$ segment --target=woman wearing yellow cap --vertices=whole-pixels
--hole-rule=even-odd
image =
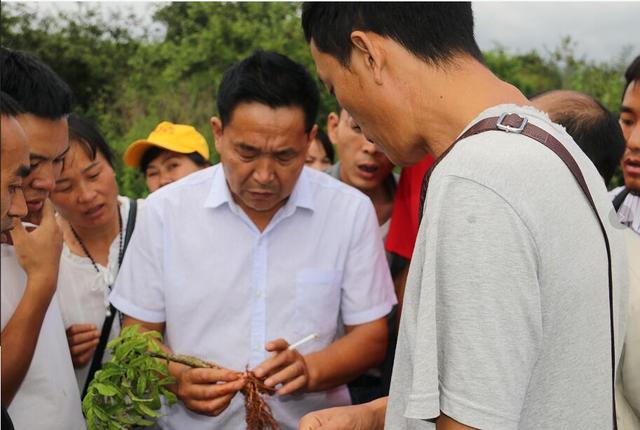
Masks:
[[[154,192],[161,187],[177,180],[194,172],[210,166],[209,157],[209,149],[205,139],[193,126],[172,123],[165,121],[160,123],[146,139],[136,141],[129,146],[124,155],[125,164],[130,167],[139,168],[145,176],[147,186],[150,192]]]

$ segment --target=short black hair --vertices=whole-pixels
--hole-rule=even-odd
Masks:
[[[472,8],[470,2],[304,2],[302,10],[302,25],[307,43],[313,42],[319,51],[332,55],[344,67],[349,67],[352,48],[351,33],[357,30],[373,32],[393,40],[401,45],[415,56],[430,64],[442,64],[456,54],[466,53],[482,62],[482,54],[474,38],[474,24]]]
[[[114,156],[112,151],[105,139],[97,127],[93,122],[74,113],[68,116],[69,132],[69,142],[75,141],[80,144],[91,160],[95,160],[96,156],[99,151],[113,169]]]
[[[610,182],[618,166],[625,149],[625,140],[617,117],[593,97],[578,92],[566,91],[567,95],[561,98],[559,103],[548,111],[551,120],[563,126],[576,143],[593,163],[604,180],[606,185]]]
[[[16,102],[13,98],[3,91],[0,91],[0,114],[6,116],[10,117],[14,117],[24,112],[23,108]]]
[[[319,92],[315,82],[305,67],[278,53],[269,51],[257,50],[249,57],[235,64],[225,72],[218,90],[217,103],[218,111],[223,125],[229,122],[235,107],[244,102],[257,102],[262,103],[272,108],[287,107],[300,107],[304,111],[305,119],[305,129],[307,133],[312,129],[319,109]]]
[[[324,131],[318,128],[316,138],[321,144],[332,165],[335,160],[335,149],[328,136]]]
[[[162,153],[165,151],[170,151],[170,150],[156,146],[152,146],[144,152],[140,162],[140,171],[145,175],[149,165],[149,164]],[[195,152],[184,154],[199,167],[206,167],[211,166],[211,162],[207,159],[203,157],[200,153],[193,151]]]
[[[70,88],[49,66],[33,55],[26,52],[13,50],[0,46],[0,88],[16,100],[22,107],[25,113],[33,114],[38,117],[57,120],[67,116],[71,112],[73,96]]]
[[[628,67],[625,72],[625,81],[626,81],[624,89],[622,93],[623,99],[627,89],[632,82],[640,82],[640,56],[637,56]]]

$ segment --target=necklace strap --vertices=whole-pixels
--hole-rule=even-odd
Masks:
[[[69,224],[72,232],[75,238],[81,247],[86,256],[89,258],[93,266],[97,273],[100,273],[100,271],[95,260],[82,240],[76,231],[70,223]],[[119,235],[118,260],[118,268],[122,263],[124,251],[123,244],[123,232],[122,217],[120,212],[120,208],[118,206]]]

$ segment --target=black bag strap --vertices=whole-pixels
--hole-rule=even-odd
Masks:
[[[629,193],[629,189],[625,186],[624,186],[620,193],[617,194],[613,200],[613,205],[616,212],[618,212],[624,201]]]
[[[101,368],[105,350],[117,311],[114,306],[110,303],[110,314],[106,316],[102,328],[99,343],[93,356],[89,371],[83,390],[81,398],[85,398],[89,384],[93,379],[96,372]],[[123,258],[134,230],[137,214],[137,199],[129,199],[130,203],[126,229],[124,239],[122,256]],[[123,261],[118,261],[118,267],[119,269]]]
[[[544,130],[528,122],[527,118],[511,113],[504,113],[499,117],[491,117],[479,121],[472,126],[455,141],[433,164],[425,175],[422,186],[421,195],[421,211],[420,216],[422,220],[422,212],[425,202],[429,179],[434,169],[456,144],[463,139],[486,131],[500,131],[519,134],[532,138],[550,149],[561,159],[571,172],[578,183],[589,203],[598,221],[602,233],[607,254],[608,266],[609,318],[610,326],[611,379],[613,424],[613,430],[617,429],[615,394],[615,351],[614,328],[612,261],[609,240],[602,220],[598,212],[585,180],[578,165],[568,150],[554,137]]]

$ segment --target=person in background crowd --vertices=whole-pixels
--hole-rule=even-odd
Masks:
[[[58,293],[64,322],[79,389],[84,393],[93,373],[103,361],[109,358],[109,354],[103,354],[105,344],[101,345],[95,358],[97,348],[103,331],[103,344],[117,336],[120,330],[119,318],[115,318],[115,311],[110,308],[108,297],[122,261],[128,238],[132,232],[139,203],[125,197],[119,196],[113,164],[113,156],[109,146],[93,123],[72,113],[69,118],[69,133],[70,149],[63,169],[51,198],[60,216],[59,221],[63,232],[64,240],[58,282]]]
[[[393,163],[370,142],[366,139],[349,114],[345,109],[339,108],[337,113],[333,112],[328,115],[327,123],[328,135],[338,154],[339,161],[325,171],[331,176],[361,191],[371,199],[375,209],[383,242],[386,237],[389,227],[395,192],[398,178],[393,172]],[[395,309],[389,316],[389,325],[390,340],[385,361],[380,368],[371,369],[365,374],[348,384],[353,404],[365,403],[388,394],[395,342],[395,324],[396,316]],[[389,253],[387,257],[393,279],[395,271],[402,270],[396,264]]]
[[[314,169],[323,171],[330,167],[334,163],[335,155],[335,150],[329,138],[325,132],[318,128],[316,137],[309,146],[305,162],[306,165]]]
[[[474,37],[472,8],[470,3],[304,3],[301,22],[320,78],[370,139],[382,147],[394,163],[407,166],[431,154],[439,160],[425,183],[422,219],[408,277],[389,399],[312,413],[300,422],[301,429],[430,429],[496,429],[611,428],[613,420],[613,379],[624,331],[627,290],[627,263],[623,232],[607,222],[611,204],[598,172],[565,131],[551,122],[513,86],[500,80],[486,68]],[[591,197],[586,196],[568,167],[538,139],[556,143],[577,166]],[[612,248],[610,272],[603,232]]]
[[[615,208],[623,223],[640,235],[640,55],[629,65],[625,73],[626,84],[624,90],[622,104],[620,110],[620,123],[626,142],[626,149],[621,164],[624,180],[624,185],[615,189],[611,192]]]
[[[210,166],[209,155],[209,148],[205,138],[192,126],[162,121],[146,139],[135,141],[127,149],[124,155],[124,161],[127,166],[140,169],[146,180],[147,187],[151,193],[166,185],[197,171]]]
[[[327,169],[327,173],[343,182],[360,190],[372,200],[381,230],[381,234],[384,240],[388,231],[398,177],[393,174],[393,165],[386,155],[378,150],[372,142],[367,141],[347,111],[341,108],[338,115],[334,112],[329,114],[327,122],[328,135],[331,142],[336,147],[339,161]]]
[[[594,164],[607,186],[613,176],[625,149],[624,138],[617,118],[600,103],[592,97],[578,92],[557,90],[543,94],[532,99],[533,105],[548,114],[552,121],[565,127],[567,132]],[[629,228],[625,228],[625,236],[627,244],[630,277],[629,292],[629,307],[625,338],[616,381],[616,406],[618,430],[640,430],[640,270],[640,266],[631,262],[640,260],[640,237]]]
[[[609,183],[615,172],[625,150],[625,141],[617,118],[598,101],[590,96],[579,92],[566,90],[554,90],[535,97],[531,100],[533,105],[542,111],[547,113],[552,121],[563,126],[569,134],[593,163],[602,177],[605,181],[605,185]]]
[[[188,353],[217,363],[227,369],[191,369],[173,362],[168,368],[176,378],[179,401],[160,420],[160,425],[180,429],[237,429],[245,427],[244,400],[235,394],[244,387],[245,379],[229,369],[248,369],[278,392],[267,400],[283,430],[294,429],[303,414],[326,406],[351,404],[348,391],[344,384],[383,360],[387,343],[386,317],[395,303],[390,274],[386,263],[377,218],[370,199],[354,189],[304,165],[308,147],[315,137],[319,94],[313,79],[303,67],[281,54],[259,51],[232,66],[221,79],[217,100],[219,116],[211,121],[221,163],[154,193],[149,198],[112,293],[111,302],[125,314],[124,325],[141,323],[144,327],[166,333],[166,347],[176,353]],[[313,333],[319,335],[314,341],[289,350],[289,345]],[[345,335],[336,340],[337,331],[343,322]]]
[[[7,242],[9,233],[15,222],[19,223],[21,218],[27,215],[27,208],[22,189],[22,182],[29,174],[29,148],[24,132],[15,118],[21,112],[21,108],[12,98],[3,92],[0,92],[0,233],[2,246]],[[5,407],[5,401],[3,397],[2,406],[1,429],[14,430],[13,423]]]
[[[55,294],[62,243],[62,234],[55,219],[53,206],[48,199],[60,174],[65,156],[69,148],[67,116],[71,110],[72,96],[70,89],[45,63],[27,53],[0,48],[0,87],[18,102],[24,111],[16,116],[29,142],[30,160],[29,175],[23,180],[23,190],[29,213],[26,218],[38,226],[29,233],[21,223],[15,223],[11,238],[14,245],[3,244],[1,258],[2,385],[2,399],[17,429],[69,430],[84,429],[85,425],[57,295]]]

